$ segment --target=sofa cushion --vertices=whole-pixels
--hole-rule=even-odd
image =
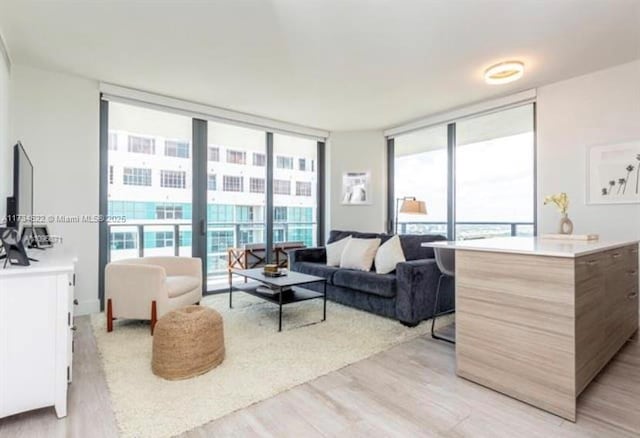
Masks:
[[[393,298],[396,294],[396,276],[393,274],[378,274],[374,272],[369,272],[345,269],[340,269],[333,276],[333,285],[388,298]]]
[[[199,287],[200,283],[200,279],[198,277],[188,276],[167,276],[165,280],[167,285],[168,293],[169,298],[175,298],[183,295],[190,292]]]
[[[340,264],[341,268],[353,269],[365,271],[370,271],[372,267],[375,256],[381,242],[379,238],[369,239],[361,239],[351,238],[347,243],[342,253]]]
[[[420,246],[424,242],[429,242],[447,240],[443,235],[432,235],[428,234],[422,235],[417,235],[405,234],[400,236],[400,239],[404,255],[407,261],[434,258],[434,253],[433,248],[424,248]]]
[[[296,262],[292,267],[293,271],[325,278],[329,284],[332,284],[333,277],[335,273],[340,269],[336,267],[328,266],[324,263],[304,262]]]
[[[327,265],[336,267],[340,265],[341,258],[344,251],[347,245],[351,239],[351,235],[345,238],[331,243],[327,243],[326,248],[326,255]]]
[[[399,236],[395,235],[382,245],[379,247],[375,257],[376,272],[379,274],[387,274],[395,271],[397,264],[406,261],[400,241]]]

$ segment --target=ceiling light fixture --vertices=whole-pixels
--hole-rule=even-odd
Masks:
[[[521,78],[524,73],[524,64],[519,61],[506,61],[494,65],[486,69],[484,73],[485,82],[492,85],[499,84],[503,84],[515,81]]]

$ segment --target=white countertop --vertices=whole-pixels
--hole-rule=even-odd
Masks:
[[[0,277],[18,276],[58,272],[73,272],[77,257],[60,246],[56,247],[43,250],[33,249],[27,249],[28,256],[39,261],[31,261],[29,266],[19,266],[7,264],[3,270],[5,259],[0,260]]]
[[[543,239],[539,237],[506,237],[502,238],[494,238],[471,240],[430,242],[421,244],[425,247],[444,248],[476,251],[508,253],[573,258],[620,247],[638,244],[638,240],[616,241],[580,241],[549,239]]]

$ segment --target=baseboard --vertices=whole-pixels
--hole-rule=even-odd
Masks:
[[[93,300],[79,301],[78,305],[75,308],[74,314],[77,316],[90,314],[95,313],[100,313],[100,301],[97,299]]]

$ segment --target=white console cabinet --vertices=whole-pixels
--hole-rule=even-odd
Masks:
[[[30,251],[30,256],[39,260],[26,267],[8,266],[2,270],[4,260],[0,260],[0,418],[26,411],[54,405],[56,414],[60,418],[67,416],[67,388],[72,376],[73,322],[75,271],[76,258],[60,248],[52,248],[45,251]]]

